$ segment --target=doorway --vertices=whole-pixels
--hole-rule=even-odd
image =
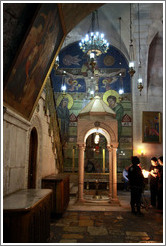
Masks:
[[[28,189],[31,189],[36,188],[36,169],[37,157],[38,141],[37,131],[35,127],[31,130],[30,138],[29,153],[29,160],[28,177]]]
[[[100,133],[96,132],[89,135],[86,140],[84,159],[84,199],[94,201],[101,201],[108,200],[109,198],[109,160],[107,146],[107,141],[104,135]]]

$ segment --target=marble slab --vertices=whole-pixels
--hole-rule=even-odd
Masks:
[[[15,210],[19,211],[18,210],[28,211],[31,209],[43,199],[53,191],[50,189],[23,189],[6,196],[3,199],[3,209],[4,211],[11,210],[11,211]]]

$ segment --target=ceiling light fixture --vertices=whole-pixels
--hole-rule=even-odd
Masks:
[[[61,85],[62,94],[63,98],[66,94],[66,88],[67,90],[65,82],[65,76],[63,74],[62,79],[62,87]]]
[[[79,45],[83,52],[90,56],[91,53],[94,53],[96,57],[102,54],[107,53],[107,51],[109,47],[109,43],[104,38],[104,34],[99,32],[98,12],[96,9],[94,12],[93,12],[92,13],[91,24],[90,29],[86,35],[84,39],[83,38],[79,44]]]
[[[99,142],[100,138],[99,133],[96,132],[95,139],[94,137],[94,142],[95,144],[99,144]]]
[[[123,82],[122,73],[121,72],[119,73],[120,83],[119,95],[120,94],[119,100],[122,101],[123,100],[123,96],[122,96],[124,92],[123,86]],[[120,45],[120,53],[119,64],[121,67],[122,62],[121,61],[121,40],[122,42],[121,33],[121,17],[119,17],[119,33],[120,41],[119,39]]]
[[[59,56],[57,56],[55,62],[54,67],[56,71],[59,66]]]
[[[138,82],[137,87],[140,92],[140,96],[141,96],[141,92],[143,88],[143,82],[142,84],[143,81],[141,75],[142,70],[140,56],[140,49],[141,51],[140,42],[140,15],[139,6],[139,2],[138,4],[138,27],[139,41],[139,60],[138,75]]]
[[[131,78],[133,76],[135,72],[134,67],[135,69],[134,56],[134,49],[133,45],[132,32],[132,24],[131,9],[131,2],[130,5],[130,38],[129,53],[130,58],[129,65],[129,73]]]

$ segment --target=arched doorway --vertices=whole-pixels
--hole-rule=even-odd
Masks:
[[[31,130],[30,137],[29,154],[29,160],[28,177],[28,189],[36,188],[36,169],[37,157],[38,141],[37,131],[35,127]]]
[[[86,140],[84,160],[84,198],[87,200],[95,202],[96,201],[108,201],[109,199],[109,159],[107,145],[107,140],[104,135],[98,132],[89,135]]]
[[[109,166],[108,165],[108,158],[107,141],[105,137],[105,136],[100,133],[92,133],[91,136],[90,134],[86,140],[85,155],[85,159],[84,164],[85,162],[85,169],[84,167],[85,173],[108,173]]]
[[[110,141],[113,137],[111,133],[101,127],[96,127],[98,128],[92,128],[88,130],[84,135],[82,130],[80,135],[79,136],[80,139],[82,134],[83,138],[83,143],[78,142],[79,150],[79,173],[78,190],[79,194],[78,195],[78,200],[82,202],[84,202],[85,201],[84,196],[84,169],[85,165],[84,161],[86,142],[86,138],[93,133],[100,133],[105,136],[105,137],[107,141],[107,147],[109,154],[109,200],[112,204],[113,202],[117,203],[118,202],[117,193],[117,158],[116,151],[118,146],[118,142]],[[87,124],[83,126],[89,128],[90,124]],[[116,128],[117,126],[116,121],[114,121],[115,125]],[[111,128],[108,129],[111,131]]]

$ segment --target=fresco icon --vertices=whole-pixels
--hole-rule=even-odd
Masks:
[[[118,140],[120,139],[122,130],[122,124],[121,124],[124,113],[124,110],[122,105],[119,100],[119,95],[116,91],[112,90],[108,90],[105,94],[104,92],[103,99],[103,100],[116,114],[116,118],[118,122]]]
[[[57,114],[59,121],[60,128],[61,132],[62,144],[65,144],[68,140],[68,133],[69,129],[70,117],[69,108],[70,110],[73,104],[73,99],[70,94],[66,94],[65,96],[60,95],[57,99],[56,105],[57,103],[57,109],[56,107]]]

